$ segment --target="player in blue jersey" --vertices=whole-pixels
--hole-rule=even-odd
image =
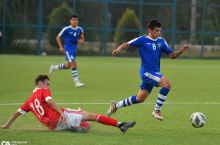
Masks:
[[[139,48],[139,54],[141,58],[140,76],[142,80],[138,94],[134,96],[131,96],[125,99],[118,102],[114,101],[111,102],[110,107],[107,113],[108,117],[118,109],[122,107],[131,106],[131,105],[144,102],[151,92],[154,86],[155,87],[161,87],[161,90],[159,92],[155,107],[153,112],[152,113],[153,117],[154,117],[159,120],[163,120],[163,118],[161,114],[161,109],[171,88],[171,83],[164,75],[160,73],[160,62],[161,54],[164,53],[170,58],[173,59],[177,58],[180,55],[190,46],[186,45],[182,45],[177,51],[172,51],[172,49],[168,47],[167,42],[162,38],[158,36],[160,36],[161,28],[161,23],[157,20],[151,20],[148,25],[148,36],[144,35],[122,44],[117,48],[113,50],[112,54],[117,55],[121,50],[131,46]]]
[[[80,87],[84,85],[84,83],[81,83],[78,77],[77,67],[76,58],[76,54],[78,46],[78,42],[82,43],[84,40],[84,33],[82,28],[78,26],[78,16],[76,15],[72,15],[70,19],[70,26],[67,26],[63,28],[56,38],[59,48],[60,52],[65,53],[67,62],[62,64],[56,65],[51,65],[49,72],[49,75],[53,75],[52,74],[54,70],[58,70],[71,69],[72,75],[75,83],[75,87]],[[63,48],[62,39],[63,38],[65,44]]]

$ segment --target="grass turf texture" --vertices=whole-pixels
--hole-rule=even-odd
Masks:
[[[166,59],[162,59],[161,64],[161,72],[171,80],[172,84],[172,89],[163,108],[164,121],[161,122],[151,117],[151,113],[153,109],[159,89],[155,88],[144,104],[134,106],[120,109],[113,117],[123,121],[137,121],[136,126],[125,133],[121,133],[119,129],[99,124],[94,122],[90,131],[85,134],[66,132],[49,131],[36,120],[34,116],[30,113],[20,117],[16,121],[8,130],[0,129],[0,143],[3,141],[26,141],[29,145],[40,144],[58,145],[62,144],[69,145],[126,145],[130,144],[149,145],[216,145],[220,144],[220,128],[219,124],[220,120],[220,116],[218,110],[220,110],[219,84],[220,64],[220,60],[194,60],[180,59],[174,60]],[[73,82],[70,70],[56,71],[52,78],[50,84],[52,95],[55,101],[63,104],[59,104],[60,107],[72,108],[76,108],[80,107],[87,111],[105,114],[109,106],[108,104],[64,104],[67,103],[109,103],[112,99],[120,100],[137,93],[140,84],[139,71],[140,60],[136,58],[93,57],[77,57],[78,67],[78,71],[81,81],[86,83],[86,86],[82,88],[74,88]],[[30,95],[34,87],[34,78],[39,74],[48,73],[50,64],[58,64],[65,61],[64,57],[58,56],[46,56],[48,57],[34,56],[0,55],[0,125],[4,124],[12,113],[18,109],[19,105],[9,103],[23,103]],[[203,112],[207,116],[207,121],[204,127],[197,129],[192,127],[189,121],[190,114],[197,111]]]

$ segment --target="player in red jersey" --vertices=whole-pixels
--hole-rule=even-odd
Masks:
[[[30,111],[31,111],[40,122],[51,130],[66,130],[80,132],[87,132],[90,127],[90,124],[85,121],[96,121],[103,124],[112,126],[117,127],[123,132],[127,131],[128,128],[132,127],[137,123],[135,122],[120,122],[112,118],[99,114],[84,111],[80,109],[76,110],[64,108],[59,108],[55,102],[53,101],[49,88],[49,77],[46,75],[40,75],[35,79],[35,83],[36,87],[33,92],[31,96],[29,98],[16,112],[12,114],[7,122],[3,125],[2,126],[3,130],[9,128],[14,121],[22,114],[24,114]]]

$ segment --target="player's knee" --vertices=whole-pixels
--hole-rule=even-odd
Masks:
[[[65,67],[66,69],[70,69],[70,65],[71,67],[70,63],[66,63]]]
[[[97,118],[98,114],[94,113],[87,112],[83,111],[83,118],[88,121],[95,121]]]
[[[95,121],[97,116],[93,114],[89,116],[89,117],[91,121]]]
[[[159,84],[160,87],[165,87],[163,88],[171,89],[171,82],[169,80],[165,78],[164,80],[163,78]]]
[[[74,68],[76,68],[76,64],[77,63],[74,62],[70,63],[70,67],[73,69]]]
[[[170,89],[171,89],[171,82],[169,81],[167,81],[164,85],[165,88]]]
[[[136,101],[139,103],[143,103],[145,100],[145,98],[141,97],[139,99],[138,97]]]

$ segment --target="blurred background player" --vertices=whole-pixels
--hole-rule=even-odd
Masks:
[[[16,112],[11,115],[9,119],[2,127],[2,128],[6,129],[10,127],[11,124],[22,114],[24,114],[30,111],[31,111],[40,122],[51,130],[65,130],[79,132],[87,132],[90,127],[91,126],[89,126],[85,128],[85,121],[95,121],[103,124],[112,126],[117,127],[123,132],[126,132],[128,128],[132,127],[137,123],[135,122],[120,122],[116,120],[109,117],[94,113],[87,112],[80,109],[76,110],[63,108],[59,108],[55,102],[53,101],[49,88],[49,77],[46,75],[39,75],[35,80],[36,87],[33,91],[32,95],[29,98]]]
[[[59,51],[63,53],[63,52],[65,53],[67,62],[63,64],[56,65],[52,65],[50,66],[49,75],[53,75],[52,74],[54,70],[58,70],[71,69],[71,70],[75,85],[75,87],[79,87],[84,86],[84,83],[81,83],[78,76],[76,59],[76,55],[78,46],[78,42],[82,43],[84,40],[84,33],[82,28],[78,26],[78,16],[76,15],[72,15],[70,19],[70,26],[67,26],[63,28],[56,38],[59,47]],[[62,39],[63,38],[65,44],[63,48]]]
[[[152,114],[156,119],[163,120],[163,118],[161,114],[161,109],[171,88],[171,83],[164,75],[160,73],[160,58],[162,53],[165,53],[169,58],[174,59],[176,58],[184,52],[188,47],[188,45],[182,45],[177,51],[173,52],[168,46],[167,42],[163,38],[159,37],[161,32],[161,27],[162,27],[161,23],[157,20],[151,20],[148,25],[147,27],[148,31],[148,36],[144,35],[122,44],[117,48],[113,50],[112,54],[117,55],[121,50],[130,46],[136,47],[139,48],[139,54],[141,58],[140,76],[142,80],[138,94],[134,96],[131,96],[125,99],[118,102],[114,101],[111,102],[110,107],[107,113],[108,117],[118,109],[122,107],[130,106],[137,103],[141,103],[145,101],[145,100],[149,95],[154,87],[161,87],[161,89],[159,93],[154,110]]]

